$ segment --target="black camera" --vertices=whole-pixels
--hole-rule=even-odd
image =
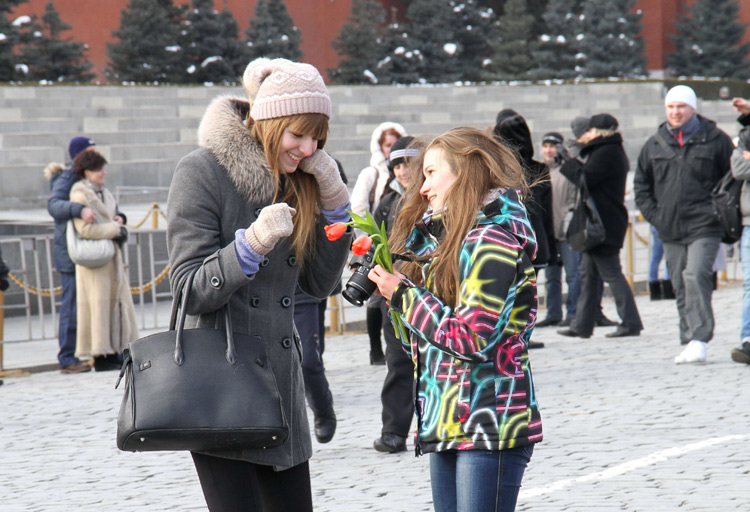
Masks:
[[[377,288],[376,284],[368,278],[368,273],[375,266],[374,255],[374,244],[364,255],[355,257],[350,264],[353,273],[346,284],[342,295],[347,301],[356,306],[361,306],[367,301]]]

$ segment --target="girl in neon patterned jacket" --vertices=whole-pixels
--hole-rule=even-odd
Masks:
[[[468,510],[476,511],[514,511],[521,480],[535,443],[542,440],[541,418],[534,389],[527,347],[537,314],[536,279],[532,261],[536,249],[535,238],[522,199],[527,189],[519,163],[510,151],[485,132],[471,128],[455,128],[432,140],[415,167],[415,175],[396,223],[390,249],[411,254],[414,261],[401,266],[396,276],[377,266],[368,274],[395,312],[400,313],[408,333],[404,343],[415,364],[417,382],[416,410],[417,418],[416,454],[430,453],[432,493],[436,512]]]

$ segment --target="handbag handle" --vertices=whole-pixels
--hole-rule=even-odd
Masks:
[[[177,333],[176,332],[175,349],[173,355],[173,361],[179,366],[184,365],[185,358],[183,344],[183,338],[184,326],[187,314],[188,301],[195,273],[191,271],[182,293],[182,297],[180,303],[180,313],[179,320],[176,327]],[[221,307],[223,312],[227,344],[225,355],[226,360],[230,365],[234,365],[237,361],[237,357],[228,303]],[[170,330],[175,329],[175,321],[176,311],[173,306],[170,322]]]

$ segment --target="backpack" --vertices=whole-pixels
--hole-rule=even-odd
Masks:
[[[734,179],[730,169],[716,185],[712,191],[711,195],[714,212],[718,219],[724,230],[724,235],[721,242],[727,244],[732,244],[740,240],[743,228],[742,223],[742,216],[740,210],[741,182]]]

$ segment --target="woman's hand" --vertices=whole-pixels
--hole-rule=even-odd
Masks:
[[[255,221],[248,228],[245,233],[245,237],[254,251],[260,255],[264,255],[270,252],[274,247],[279,239],[290,236],[293,231],[293,227],[292,216],[296,213],[295,209],[290,207],[285,203],[277,203],[263,208]]]
[[[400,274],[394,274],[387,272],[381,265],[376,265],[368,274],[368,278],[378,286],[378,290],[385,299],[391,300],[394,291],[404,276]]]
[[[335,160],[329,155],[322,150],[318,149],[309,157],[302,159],[297,167],[303,172],[313,175],[318,183],[321,196],[321,205],[323,209],[332,210],[336,208],[347,204],[349,200],[348,190],[342,180],[338,170],[338,166]]]
[[[113,220],[117,222],[120,226],[123,226],[124,224],[124,219],[123,217],[119,215],[115,215],[113,218]]]

